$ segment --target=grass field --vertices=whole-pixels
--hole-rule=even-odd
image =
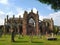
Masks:
[[[60,43],[60,36],[56,36],[57,38],[57,40],[55,41],[48,41],[45,37],[44,35],[42,38],[37,36],[33,36],[32,41],[30,36],[25,36],[18,38],[20,36],[16,35],[15,37],[15,41],[17,42],[11,42],[11,35],[7,35],[0,37],[0,45],[59,45]]]

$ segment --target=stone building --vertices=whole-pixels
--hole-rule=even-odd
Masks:
[[[5,33],[9,33],[13,27],[13,30],[17,31],[15,32],[18,33],[19,31],[20,34],[27,35],[25,34],[30,35],[32,32],[34,35],[38,35],[40,33],[44,33],[49,30],[53,30],[53,26],[54,26],[52,17],[51,19],[43,19],[43,21],[41,21],[39,20],[39,16],[38,11],[37,11],[36,15],[33,11],[32,9],[31,12],[28,13],[27,11],[24,12],[23,17],[22,19],[20,15],[19,18],[16,18],[13,14],[13,17],[11,18],[9,18],[8,14],[6,19],[5,17],[4,24],[4,31]]]
[[[46,34],[46,32],[49,33],[53,32],[54,28],[54,23],[52,18],[50,19],[42,19],[44,20],[39,22],[40,31],[42,34]]]

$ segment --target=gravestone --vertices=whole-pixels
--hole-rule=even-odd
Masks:
[[[47,39],[50,40],[57,40],[57,38],[53,36],[53,32],[50,38],[49,36]]]
[[[3,33],[1,29],[0,30],[0,37],[2,37],[2,33]]]
[[[11,38],[12,42],[15,42],[14,38],[15,36],[15,32],[16,31],[12,30]]]
[[[60,31],[56,34],[60,35]]]

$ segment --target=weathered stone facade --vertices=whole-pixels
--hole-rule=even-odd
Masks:
[[[32,33],[32,34],[37,35],[41,32],[41,29],[44,33],[45,31],[51,29],[49,30],[53,30],[53,24],[54,26],[53,21],[53,19],[52,18],[48,20],[48,19],[45,20],[44,18],[44,20],[39,22],[39,19],[38,10],[36,14],[35,14],[32,9],[30,13],[29,13],[26,11],[24,12],[23,17],[22,19],[20,15],[19,18],[16,18],[13,14],[13,18],[7,18],[9,17],[8,14],[6,19],[5,17],[4,28],[4,32],[8,32],[6,31],[10,32],[11,30],[12,29],[13,29],[17,32],[21,34],[26,35],[26,34],[29,35]],[[50,27],[48,28],[50,29],[47,28],[46,30],[46,27]],[[46,25],[47,25],[48,26],[46,26]]]
[[[53,32],[54,28],[53,30],[54,26],[54,23],[52,18],[50,19],[43,19],[43,21],[39,22],[39,26],[41,31],[41,33],[46,34],[46,32],[49,33]]]

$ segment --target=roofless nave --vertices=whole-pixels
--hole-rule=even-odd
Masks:
[[[4,32],[7,33],[8,33],[12,30],[16,31],[16,33],[20,32],[18,33],[25,35],[30,35],[31,33],[35,35],[37,35],[41,33],[42,34],[46,34],[46,32],[49,33],[53,30],[54,23],[52,18],[50,19],[43,19],[43,21],[40,21],[39,18],[38,10],[36,15],[33,11],[32,9],[31,12],[27,13],[27,11],[24,11],[23,17],[22,19],[20,15],[19,18],[16,18],[13,14],[13,17],[11,18],[9,18],[8,14],[6,18],[5,17],[4,26]]]

